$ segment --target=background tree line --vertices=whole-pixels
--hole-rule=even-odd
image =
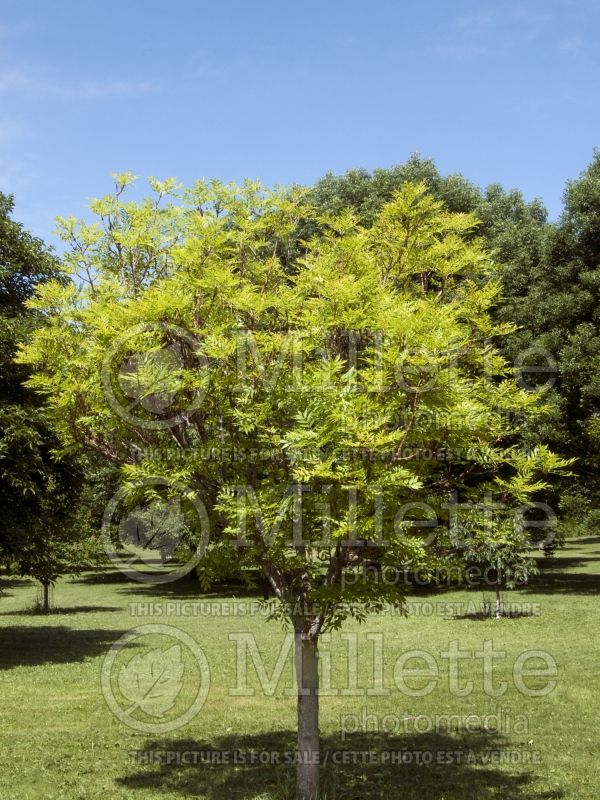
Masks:
[[[556,372],[525,372],[529,384],[544,384],[551,377],[554,383],[545,395],[547,411],[530,422],[524,435],[530,445],[546,444],[563,457],[576,459],[572,477],[553,477],[550,502],[561,514],[561,530],[571,534],[584,531],[600,520],[598,467],[600,454],[600,330],[600,156],[598,152],[584,173],[566,186],[563,213],[556,222],[549,222],[541,201],[526,202],[519,190],[508,191],[496,184],[482,190],[460,175],[441,175],[433,161],[414,155],[404,164],[389,169],[351,170],[341,176],[327,174],[307,191],[306,200],[322,215],[336,215],[350,208],[363,226],[371,226],[382,206],[407,182],[424,183],[430,193],[452,212],[473,212],[481,222],[473,236],[480,236],[492,256],[504,293],[492,310],[496,323],[514,322],[516,330],[498,343],[511,363],[527,352],[527,365],[548,367],[548,352]],[[38,578],[46,588],[61,574],[85,565],[98,556],[95,537],[104,508],[118,482],[118,469],[95,452],[61,444],[47,421],[43,398],[26,386],[31,369],[13,361],[19,345],[27,341],[41,317],[26,304],[39,286],[50,279],[69,280],[52,251],[13,220],[13,197],[0,195],[0,559],[17,572]],[[316,232],[314,217],[285,233],[289,261]]]
[[[506,190],[497,183],[482,190],[459,174],[441,176],[433,160],[413,155],[405,164],[388,169],[351,170],[342,176],[327,174],[311,189],[311,201],[325,213],[337,213],[351,207],[368,226],[381,206],[406,181],[420,181],[453,212],[473,212],[482,222],[477,232],[492,253],[503,288],[502,297],[493,310],[496,321],[515,323],[517,330],[497,342],[511,362],[518,367],[522,355],[523,377],[530,386],[553,383],[545,398],[549,408],[544,416],[533,421],[527,434],[531,444],[544,443],[563,456],[576,459],[571,477],[555,478],[549,500],[561,513],[563,531],[574,534],[600,522],[600,328],[600,152],[596,152],[591,163],[579,178],[566,184],[563,211],[558,221],[549,222],[546,209],[539,199],[527,202],[519,190]],[[527,371],[526,366],[539,367],[543,372]]]

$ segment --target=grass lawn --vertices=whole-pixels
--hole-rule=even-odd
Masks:
[[[248,685],[255,693],[231,697],[237,685],[235,634],[252,633],[270,676],[286,635],[278,623],[239,610],[254,608],[255,597],[199,596],[190,583],[156,586],[136,584],[109,570],[59,582],[54,593],[55,612],[47,617],[30,612],[38,590],[32,582],[1,580],[4,593],[0,600],[0,797],[7,800],[114,798],[177,800],[183,798],[278,800],[293,797],[294,768],[284,761],[294,746],[295,714],[290,657],[271,695],[266,695],[252,666],[248,671]],[[600,537],[572,541],[527,588],[503,595],[524,613],[497,621],[478,618],[482,595],[476,591],[412,595],[408,618],[385,614],[360,625],[351,621],[322,645],[324,669],[330,674],[331,691],[320,698],[323,754],[322,786],[324,798],[434,800],[550,798],[589,799],[600,797]],[[163,734],[133,730],[111,712],[101,690],[102,663],[111,646],[128,630],[149,623],[168,624],[190,635],[202,648],[211,673],[210,687],[202,710],[184,726]],[[544,697],[522,692],[512,672],[519,655],[530,649],[548,653],[557,664],[556,688]],[[419,696],[398,689],[393,668],[404,651],[425,650],[438,667],[438,677],[406,677],[407,688],[432,690]],[[486,681],[482,657],[463,657],[459,664],[459,694],[452,689],[448,659],[442,656],[453,639],[461,651],[477,653],[487,640],[499,654]],[[176,703],[189,704],[196,694],[193,659],[186,650],[183,686]],[[116,666],[126,664],[134,652],[147,653],[149,637],[143,647],[134,640],[117,655]],[[549,678],[523,676],[527,689],[543,688]],[[348,652],[357,644],[356,675],[348,667]],[[147,752],[163,754],[163,763],[143,763]],[[476,729],[478,717],[497,730]],[[187,610],[189,615],[167,615],[167,609]],[[154,615],[139,614],[151,606]],[[285,762],[264,764],[262,758]],[[528,666],[542,666],[536,658]]]

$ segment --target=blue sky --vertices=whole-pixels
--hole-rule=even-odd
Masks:
[[[54,215],[83,214],[88,199],[111,190],[110,172],[131,170],[139,176],[176,177],[187,183],[204,176],[232,180],[254,177],[266,183],[311,183],[329,169],[339,173],[356,166],[371,168],[401,163],[414,151],[434,158],[442,172],[460,172],[481,186],[494,181],[521,188],[527,198],[542,197],[554,217],[560,210],[563,184],[587,166],[600,139],[600,4],[595,0],[407,2],[400,0],[302,0],[231,0],[227,3],[186,0],[18,0],[0,0],[0,190],[16,194],[16,216],[51,243]]]

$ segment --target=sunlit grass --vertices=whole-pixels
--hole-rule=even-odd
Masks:
[[[230,696],[236,686],[235,633],[253,633],[270,676],[286,633],[259,613],[240,615],[240,607],[257,609],[256,597],[200,596],[189,583],[150,587],[127,581],[111,571],[60,581],[54,593],[55,612],[47,616],[32,613],[38,590],[32,582],[2,580],[5,594],[0,598],[0,797],[10,800],[124,798],[173,800],[184,797],[278,800],[292,796],[293,768],[287,764],[235,763],[162,765],[137,763],[131,751],[198,752],[276,752],[283,758],[294,747],[295,703],[290,659],[272,696],[265,696],[252,666],[247,685],[256,689],[253,696]],[[527,589],[504,594],[505,601],[532,610],[534,614],[499,620],[477,618],[483,597],[479,591],[413,595],[409,618],[387,615],[370,618],[363,626],[351,622],[321,644],[325,665],[330,653],[332,693],[321,698],[324,798],[391,798],[453,800],[500,798],[597,798],[600,784],[599,682],[600,674],[600,537],[571,542]],[[112,644],[129,629],[152,622],[172,625],[192,636],[203,649],[212,674],[208,697],[198,716],[183,727],[158,737],[131,730],[112,714],[100,692],[101,663]],[[558,664],[557,688],[545,697],[528,697],[515,688],[512,667],[521,652],[534,649],[548,652]],[[460,685],[473,681],[473,691],[460,698],[450,691],[448,661],[441,656],[456,639],[462,651],[480,652],[486,639],[507,655],[497,659],[493,672],[493,688],[507,682],[506,692],[498,698],[486,693],[481,658],[463,659],[460,664]],[[403,652],[416,649],[430,652],[439,669],[436,685],[427,696],[415,697],[399,692],[394,680],[394,663]],[[352,693],[353,677],[348,670],[348,634],[356,634],[358,650],[356,688],[374,687],[373,634],[382,634],[384,694]],[[427,729],[428,723],[443,714],[464,719],[469,715],[500,715],[498,732]],[[360,756],[345,756],[356,763],[333,764],[334,753],[433,753],[432,765],[360,763]],[[230,613],[166,616],[167,603],[194,603],[202,600]],[[514,763],[469,763],[484,760],[491,750]],[[163,609],[163,615],[139,615],[140,603]],[[529,686],[540,686],[544,678],[528,678]],[[414,679],[411,686],[423,686],[427,679]],[[463,763],[450,753],[465,753]]]

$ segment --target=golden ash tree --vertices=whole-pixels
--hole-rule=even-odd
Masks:
[[[298,799],[316,800],[319,782],[318,637],[351,615],[363,618],[390,603],[402,606],[404,589],[377,579],[377,571],[406,566],[425,572],[442,563],[454,549],[448,498],[480,508],[487,503],[497,509],[495,522],[482,520],[474,535],[483,540],[505,540],[521,535],[510,516],[544,486],[539,474],[562,465],[546,448],[525,452],[518,443],[524,416],[535,412],[536,398],[519,389],[492,342],[509,330],[493,325],[489,314],[500,289],[490,278],[491,261],[475,236],[476,220],[470,215],[449,213],[419,185],[405,185],[366,230],[350,212],[331,219],[317,215],[300,192],[268,192],[249,182],[240,187],[205,182],[184,190],[171,181],[151,181],[152,196],[139,202],[126,200],[129,174],[116,176],[117,192],[92,203],[97,222],[59,221],[67,247],[62,266],[75,280],[42,285],[34,302],[47,321],[21,356],[37,369],[32,383],[45,395],[65,447],[93,447],[120,467],[124,489],[131,498],[177,492],[205,509],[209,533],[203,552],[209,574],[234,560],[240,569],[260,567],[278,601],[277,613],[293,627],[298,698]],[[202,533],[191,512],[186,520],[190,544]],[[365,565],[378,565],[355,580]],[[298,230],[313,232],[299,242]]]

